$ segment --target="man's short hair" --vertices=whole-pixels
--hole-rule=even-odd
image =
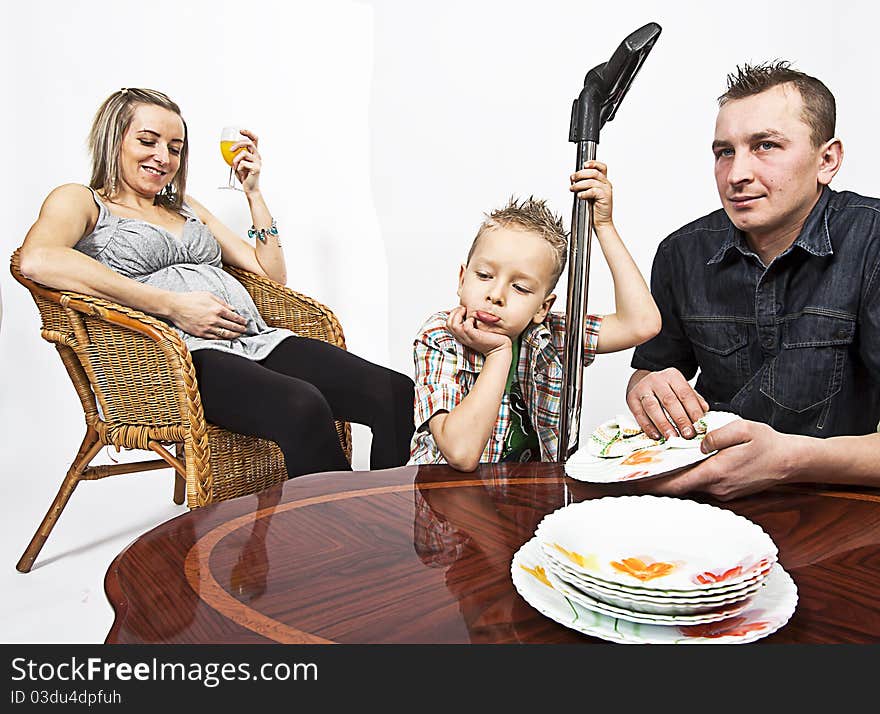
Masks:
[[[547,241],[554,253],[554,269],[548,289],[548,293],[556,284],[565,266],[568,249],[568,235],[563,226],[561,218],[553,213],[547,206],[545,201],[530,197],[521,201],[512,196],[506,205],[487,214],[472,243],[467,256],[468,265],[480,238],[487,229],[498,227],[513,227],[533,232]]]
[[[736,68],[736,72],[727,75],[727,91],[718,98],[719,106],[723,106],[727,101],[739,99],[758,94],[779,85],[791,83],[799,90],[803,104],[803,120],[811,129],[811,137],[813,144],[817,147],[834,137],[836,121],[836,105],[834,97],[826,85],[819,80],[802,72],[792,69],[789,62],[780,60],[754,65],[745,64]]]

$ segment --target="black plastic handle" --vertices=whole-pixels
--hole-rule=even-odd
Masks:
[[[608,61],[593,68],[586,75],[583,88],[578,98],[573,101],[569,138],[570,142],[592,141],[598,143],[600,130],[606,122],[613,119],[622,100],[661,32],[661,26],[652,22],[636,30],[623,40]]]

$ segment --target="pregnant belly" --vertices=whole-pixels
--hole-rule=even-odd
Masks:
[[[170,266],[146,276],[144,282],[160,288],[177,292],[191,292],[202,291],[209,292],[230,305],[240,315],[248,320],[247,334],[256,334],[262,325],[262,320],[254,303],[244,286],[233,277],[220,268],[203,264],[184,264]]]

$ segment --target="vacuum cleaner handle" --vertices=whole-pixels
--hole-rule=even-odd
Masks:
[[[563,463],[579,448],[579,439],[583,374],[584,318],[588,297],[591,242],[593,231],[593,201],[581,201],[575,195],[573,202],[568,261],[568,278],[566,308],[566,338],[563,357],[563,374],[558,441],[557,461]],[[586,75],[583,89],[573,103],[569,139],[577,144],[576,172],[582,168],[585,161],[595,159],[600,130],[606,121],[611,120],[634,78],[660,34],[661,28],[655,23],[649,23],[630,34],[618,47],[609,61],[593,68]]]
[[[661,32],[661,26],[652,22],[636,30],[623,40],[608,61],[592,68],[585,77],[583,88],[578,98],[573,101],[569,138],[571,142],[591,141],[598,143],[600,130],[605,123],[613,119],[622,100]]]

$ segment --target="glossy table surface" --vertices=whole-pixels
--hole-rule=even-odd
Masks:
[[[264,492],[190,511],[144,534],[123,551],[109,567],[104,586],[116,616],[106,643],[600,643],[542,616],[520,597],[510,579],[511,556],[529,539],[543,516],[569,503],[602,496],[640,493],[638,484],[594,485],[568,479],[559,464],[483,465],[474,473],[459,473],[446,466],[416,466],[369,472],[318,474],[296,478]],[[781,630],[755,643],[878,643],[880,634],[880,490],[786,487],[724,503],[700,496],[693,499],[732,510],[762,526],[779,548],[779,561],[797,583],[798,603],[793,617]]]

